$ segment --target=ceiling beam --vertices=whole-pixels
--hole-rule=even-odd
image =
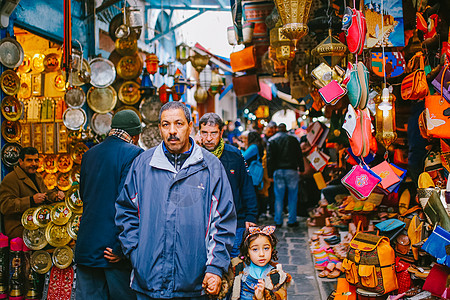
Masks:
[[[164,4],[163,6],[149,5],[145,5],[146,10],[149,9],[158,9],[179,10],[192,10],[199,11],[197,10],[214,11],[230,11],[230,8],[218,6],[196,6],[190,7],[192,6],[174,5],[170,5]]]
[[[216,0],[222,8],[227,8],[227,6],[229,10],[230,8],[230,3],[225,0]]]

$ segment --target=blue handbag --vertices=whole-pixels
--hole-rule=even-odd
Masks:
[[[438,264],[443,264],[450,267],[450,257],[448,253],[450,253],[450,233],[441,227],[438,224],[431,234],[422,246],[422,249],[437,259]]]
[[[397,219],[390,219],[383,221],[375,225],[376,228],[380,230],[380,235],[388,237],[391,240],[395,238],[404,228],[405,227],[405,223],[404,222]]]
[[[258,189],[262,189],[264,170],[258,154],[258,158],[251,162],[248,168],[250,174],[252,178],[253,185],[258,187]]]

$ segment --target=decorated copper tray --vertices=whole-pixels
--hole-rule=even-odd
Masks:
[[[69,78],[71,82],[74,86],[81,86],[85,84],[86,82],[80,80],[78,73],[80,68],[79,59],[80,61],[80,56],[73,55],[74,59],[75,58],[73,63],[74,67],[75,70],[69,74]],[[81,70],[82,72],[86,72],[90,74],[91,72],[90,66],[87,60],[83,58],[81,65]]]
[[[70,242],[71,238],[67,232],[66,227],[66,226],[57,225],[53,223],[49,223],[45,230],[45,237],[50,245],[54,247],[60,247],[65,245]]]
[[[65,77],[62,72],[61,74],[60,72],[55,75],[53,80],[54,86],[57,91],[61,91],[61,92],[66,90],[66,82]]]
[[[51,217],[50,215],[52,208],[50,205],[42,205],[38,207],[37,207],[33,214],[33,223],[39,227],[43,228],[47,226],[51,221]]]
[[[51,211],[51,219],[54,224],[58,225],[62,225],[66,224],[69,220],[71,218],[72,214],[71,210],[66,206],[65,202],[57,202],[53,207]]]
[[[70,173],[70,179],[72,184],[76,182],[78,182],[79,184],[80,178],[80,166],[79,164],[75,164],[72,169]]]
[[[37,171],[39,173],[43,172],[45,169],[44,163],[45,155],[39,155],[39,163]]]
[[[3,147],[1,151],[1,159],[5,166],[12,168],[13,167],[18,163],[19,157],[20,152],[22,148],[19,144],[15,143],[8,143],[3,146]]]
[[[69,267],[73,261],[73,256],[74,256],[73,252],[71,248],[67,246],[63,246],[55,249],[52,256],[52,260],[54,265],[60,269],[64,269]]]
[[[21,126],[19,122],[16,122],[4,120],[1,126],[1,131],[2,135],[6,141],[12,143],[17,142],[20,140],[21,136]]]
[[[20,77],[20,88],[17,94],[17,97],[20,99],[26,99],[30,97],[31,97],[32,92],[31,87],[31,74],[26,73],[22,73]]]
[[[160,134],[158,126],[154,126],[148,125],[144,127],[139,140],[139,145],[146,150],[151,148],[159,144],[162,140],[160,136]]]
[[[36,209],[36,207],[32,207],[28,209],[22,214],[21,222],[24,228],[30,230],[34,230],[39,228],[33,221],[33,216]]]
[[[116,70],[112,62],[104,58],[96,58],[91,61],[90,60],[91,78],[91,84],[95,87],[99,88],[103,88],[107,87],[113,83],[115,79],[116,75]]]
[[[143,101],[141,103],[139,109],[142,116],[144,122],[150,122],[150,123],[159,121],[158,120],[159,114],[159,112],[162,106],[162,104],[159,100],[157,96],[152,96],[152,98],[147,98]]]
[[[52,259],[50,255],[47,251],[41,250],[37,251],[36,251],[31,255],[30,262],[31,267],[36,273],[40,274],[44,274],[48,272],[51,269],[52,265]]]
[[[70,171],[73,165],[73,161],[69,154],[59,154],[57,160],[57,168],[59,172],[65,173]]]
[[[46,173],[42,175],[44,176],[43,177],[44,183],[49,190],[54,189],[57,185],[57,174],[55,173]]]
[[[85,152],[89,150],[89,149],[84,143],[80,142],[79,142],[73,146],[70,151],[73,162],[77,164],[81,164],[82,157]]]
[[[46,55],[43,61],[44,68],[45,72],[53,72],[59,70],[60,66],[60,57],[58,54],[54,53],[49,53],[51,54]]]
[[[31,57],[26,54],[24,54],[24,58],[21,64],[18,68],[18,72],[21,73],[28,73],[31,69]]]
[[[20,101],[16,98],[12,96],[6,96],[1,102],[1,110],[2,114],[7,120],[11,121],[15,121],[19,120],[22,114],[23,110],[23,105],[21,101]]]
[[[105,88],[101,88],[91,87],[88,92],[87,97],[87,102],[89,106],[94,112],[101,113],[106,113],[111,112],[114,108],[117,102],[117,94],[115,89],[111,86]]]
[[[24,58],[24,52],[22,46],[14,38],[7,37],[0,40],[0,63],[6,67],[12,69],[19,67],[22,63]]]
[[[87,118],[86,114],[84,110],[80,108],[68,108],[63,114],[63,122],[66,127],[71,130],[75,130],[75,131],[80,129],[86,124]]]
[[[77,238],[77,236],[80,224],[81,219],[81,215],[79,214],[72,214],[72,216],[66,226],[67,228],[68,233],[75,241]]]
[[[14,71],[10,70],[6,70],[1,74],[0,79],[0,85],[5,94],[9,95],[13,95],[17,94],[20,88],[20,79],[19,77]]]
[[[140,86],[134,81],[127,81],[122,84],[119,89],[118,94],[119,100],[126,105],[133,105],[139,101],[140,97]]]
[[[142,61],[138,55],[133,55],[135,56],[125,56],[120,59],[117,65],[117,74],[122,78],[126,80],[129,80],[137,78],[141,73],[143,64]]]
[[[56,180],[58,189],[59,189],[62,191],[66,191],[70,188],[72,184],[71,179],[71,175],[68,171],[68,173],[58,173],[57,176]]]
[[[73,185],[66,193],[66,194],[65,200],[67,207],[71,209],[73,213],[77,214],[81,214],[83,210],[83,203],[80,197],[79,190],[79,185]]]
[[[129,35],[128,37],[120,38],[121,39],[116,39],[115,44],[115,49],[120,55],[125,56],[132,55],[136,53],[138,49],[137,40],[135,35]]]
[[[38,73],[42,72],[45,70],[44,63],[45,55],[43,54],[36,54],[33,56],[32,63],[32,69]]]
[[[77,87],[71,87],[69,88],[68,88],[65,94],[65,100],[67,105],[72,108],[81,108],[84,104],[86,100],[86,95],[84,91],[81,88]]]
[[[110,113],[102,114],[96,113],[92,116],[91,123],[91,127],[94,132],[99,135],[107,134],[111,129],[112,117],[114,116]]]
[[[44,158],[43,162],[45,171],[48,173],[55,173],[58,171],[57,160],[57,156],[55,155],[46,155]]]
[[[44,248],[48,243],[45,236],[45,228],[44,227],[33,230],[24,229],[23,236],[23,240],[25,244],[29,249],[34,250],[39,250]]]

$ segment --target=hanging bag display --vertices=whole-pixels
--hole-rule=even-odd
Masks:
[[[433,87],[434,87],[436,91],[441,91],[441,93],[446,100],[450,103],[450,70],[447,69],[449,68],[443,67],[439,73],[436,77],[431,83]],[[441,82],[443,82],[443,86],[441,89]]]
[[[450,267],[450,257],[448,253],[448,249],[450,249],[450,233],[440,226],[438,224],[431,234],[422,246],[422,249],[431,255],[436,258],[438,263],[446,265]]]
[[[246,70],[251,69],[256,67],[256,54],[254,45],[249,47],[247,47],[240,51],[236,52],[230,54],[230,62],[233,72],[245,71]]]
[[[330,105],[328,104],[334,105],[347,93],[346,89],[341,86],[336,80],[332,80],[331,82],[324,87],[319,89],[319,93],[325,103],[325,104]]]
[[[419,59],[419,68],[412,73],[406,76],[403,80],[401,86],[401,95],[404,100],[417,100],[425,98],[429,94],[429,90],[426,78],[423,54],[422,52],[418,52],[408,63],[408,69],[413,69],[414,63],[416,59]]]
[[[341,180],[342,184],[349,190],[349,192],[359,200],[368,198],[376,186],[381,182],[381,178],[372,171],[366,166],[362,167],[360,165],[356,165],[352,167],[351,171],[344,176]]]

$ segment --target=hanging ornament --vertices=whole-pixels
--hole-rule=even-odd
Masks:
[[[383,88],[382,93],[377,95],[374,99],[376,106],[376,134],[375,136],[376,140],[385,146],[387,152],[387,150],[391,144],[395,141],[397,137],[395,119],[395,96],[389,92],[389,90],[383,82]]]
[[[208,63],[209,61],[209,56],[205,55],[202,55],[194,51],[194,55],[191,55],[189,58],[193,67],[197,70],[198,73],[202,72],[202,71]]]
[[[167,73],[169,77],[174,77],[177,69],[175,62],[169,62],[168,65],[168,69]]]
[[[146,56],[146,61],[145,59],[146,64],[146,68],[149,74],[155,74],[158,70],[159,59],[158,58],[155,53],[151,53]]]
[[[222,76],[215,71],[212,74],[212,78],[210,86],[210,94],[214,95],[213,96],[219,92],[221,88],[224,84],[223,81]]]
[[[190,47],[185,44],[186,43],[182,43],[176,47],[176,60],[180,62],[180,63],[184,65],[185,64],[189,61],[189,57]]]
[[[333,67],[341,61],[346,55],[347,50],[347,46],[340,42],[339,40],[332,36],[332,31],[333,30],[329,29],[329,34],[327,38],[320,43],[317,47],[312,50],[312,55],[314,56],[318,55],[322,61],[326,63],[331,67]]]
[[[287,64],[294,59],[295,55],[295,51],[291,45],[291,41],[282,33],[283,27],[276,27],[270,30],[270,45],[275,51],[275,55],[277,60],[284,65],[285,73],[285,77],[287,77]]]
[[[159,65],[159,72],[161,76],[165,76],[167,74],[168,70],[168,65],[164,64],[160,64],[162,65]]]
[[[194,94],[194,99],[200,104],[205,103],[208,97],[208,94],[206,90],[201,86],[197,86],[197,88]]]
[[[187,80],[181,75],[179,75],[179,76],[175,78],[175,82],[173,88],[174,92],[179,96],[181,97],[185,92],[186,91],[186,87],[188,84]]]
[[[160,101],[164,104],[168,102],[169,100],[169,94],[170,96],[169,88],[164,84],[159,88],[158,92]]]
[[[212,71],[210,66],[208,64],[204,69],[199,75],[199,81],[201,86],[206,90],[207,90],[210,88],[212,79]]]

